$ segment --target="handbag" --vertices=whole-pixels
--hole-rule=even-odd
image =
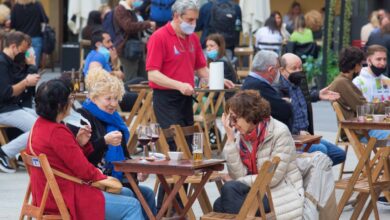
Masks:
[[[117,178],[109,176],[105,179],[92,182],[93,181],[85,181],[73,176],[52,168],[53,174],[67,180],[83,185],[88,185],[99,189],[106,192],[116,194],[120,194],[123,186],[122,184]],[[29,148],[31,152],[34,156],[37,156],[32,148],[32,135],[34,126],[33,126],[30,132],[29,139]]]
[[[143,59],[145,51],[145,44],[142,40],[136,39],[128,39],[125,44],[123,53],[125,58],[129,60],[138,60]]]

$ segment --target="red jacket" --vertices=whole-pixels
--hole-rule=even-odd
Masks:
[[[89,153],[93,150],[91,145],[87,144],[84,149],[80,147],[70,130],[65,126],[61,124],[52,122],[39,117],[34,126],[32,132],[32,147],[35,154],[38,155],[42,153],[46,154],[51,167],[70,175],[77,177],[86,181],[94,181],[107,178],[102,173],[87,160],[85,154]],[[99,189],[86,185],[82,185],[57,177],[56,178],[57,182],[72,219],[84,220],[95,219],[104,219],[104,210],[105,206],[103,193]],[[40,204],[46,181],[42,170],[37,168],[30,168],[33,204]],[[59,213],[58,209],[51,194],[50,193],[45,210],[48,213]],[[27,154],[32,155],[29,147],[26,147]]]

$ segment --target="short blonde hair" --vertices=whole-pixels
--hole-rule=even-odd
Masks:
[[[16,3],[19,4],[26,5],[27,4],[34,3],[37,1],[35,0],[16,0]]]
[[[10,20],[10,14],[11,10],[5,5],[4,4],[0,4],[0,24],[4,24],[9,18]]]
[[[312,30],[313,31],[317,31],[321,29],[323,25],[323,20],[322,16],[320,12],[316,10],[310,10],[310,11],[306,13],[304,17],[305,19],[306,27]]]
[[[118,98],[118,100],[122,100],[123,96],[125,92],[124,89],[124,85],[122,81],[105,70],[103,68],[99,67],[100,68],[94,68],[89,70],[86,79],[86,86],[89,92],[89,98],[93,99],[101,95],[112,94]]]

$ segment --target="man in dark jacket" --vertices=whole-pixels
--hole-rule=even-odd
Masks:
[[[291,130],[292,115],[292,111],[291,104],[287,100],[283,99],[279,92],[274,88],[272,86],[273,83],[278,81],[280,76],[279,69],[278,55],[275,52],[263,50],[258,52],[255,56],[253,60],[252,69],[245,81],[242,87],[243,90],[251,89],[258,90],[263,98],[264,98],[270,103],[271,107],[271,113],[272,117],[282,122],[288,126]]]

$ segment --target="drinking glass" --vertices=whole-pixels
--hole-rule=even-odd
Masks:
[[[374,120],[373,119],[374,109],[374,105],[370,103],[369,103],[365,105],[366,109],[364,110],[366,111],[365,114],[365,120],[370,121]]]
[[[155,157],[156,149],[156,143],[159,138],[160,134],[160,125],[157,123],[150,123],[151,137],[151,144],[152,152],[152,156]]]
[[[385,118],[386,122],[390,122],[390,107],[385,107]]]
[[[357,113],[357,117],[358,121],[363,121],[365,120],[366,112],[366,106],[364,105],[358,105],[356,109]]]
[[[147,125],[139,125],[137,129],[138,140],[141,145],[143,145],[143,151],[144,151],[142,159],[143,162],[146,162],[147,152],[147,146],[148,144],[151,140],[151,130],[149,126]]]
[[[193,141],[192,145],[193,155],[193,159],[195,162],[202,161],[203,159],[203,133],[199,132],[193,134]]]

